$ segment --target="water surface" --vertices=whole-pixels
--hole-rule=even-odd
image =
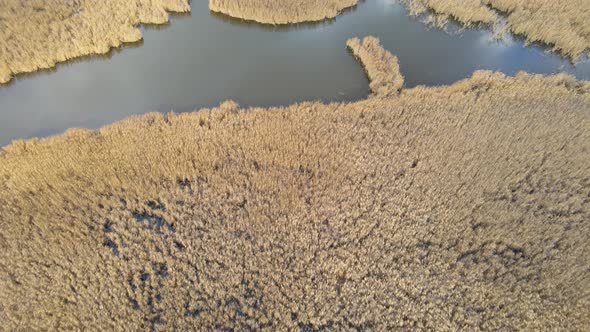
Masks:
[[[408,17],[405,8],[394,0],[368,0],[329,22],[282,27],[276,27],[241,21],[208,12],[207,0],[192,1],[192,14],[184,16],[172,16],[170,26],[142,28],[145,41],[115,51],[108,57],[88,57],[57,66],[56,70],[16,77],[11,85],[0,87],[0,147],[17,138],[40,137],[60,133],[71,127],[97,128],[132,115],[153,111],[168,112],[183,112],[216,105],[230,98],[245,106],[285,105],[305,100],[350,101],[365,98],[369,93],[367,80],[361,67],[346,50],[345,42],[349,37],[373,35],[380,38],[384,47],[399,57],[401,69],[406,78],[406,86],[447,84],[468,77],[476,69],[497,70],[512,75],[520,70],[545,74],[568,72],[581,79],[590,79],[590,61],[586,60],[573,67],[568,61],[537,46],[525,47],[517,37],[495,42],[490,31],[476,29],[453,35],[425,26],[419,19]]]

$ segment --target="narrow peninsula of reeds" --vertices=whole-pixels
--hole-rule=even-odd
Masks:
[[[385,97],[398,94],[404,83],[404,78],[400,71],[398,59],[380,45],[379,39],[370,36],[363,39],[362,41],[358,38],[352,38],[347,41],[347,46],[354,56],[362,63],[364,67],[370,82],[369,86],[373,94],[380,97]]]

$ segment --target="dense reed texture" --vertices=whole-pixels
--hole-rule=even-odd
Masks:
[[[505,14],[507,20],[507,28],[517,34],[525,36],[528,42],[539,42],[552,45],[555,50],[565,55],[575,59],[590,49],[590,2],[586,0],[402,0],[409,8],[412,13],[417,14],[425,13],[429,8],[439,15],[450,16],[465,24],[481,23],[494,24]]]
[[[283,24],[319,21],[336,17],[341,11],[357,4],[359,0],[209,0],[209,7],[211,11],[222,13],[234,17],[258,22],[268,24]]]
[[[138,42],[142,37],[137,25],[141,23],[160,24],[168,22],[167,11],[188,12],[190,8],[187,0],[73,0],[69,1],[55,0],[1,0],[0,5],[0,83],[7,83],[13,74],[24,73],[52,67],[59,62],[85,55],[107,53],[111,48],[120,46],[124,42]]]
[[[351,330],[433,329],[438,330],[587,330],[590,326],[590,271],[590,84],[565,76],[542,77],[520,74],[513,78],[490,72],[476,72],[471,78],[446,87],[403,89],[398,94],[346,104],[303,103],[283,108],[242,110],[230,101],[214,109],[185,114],[151,114],[132,118],[96,131],[72,130],[59,137],[13,143],[0,154],[0,321],[6,330],[24,329],[159,330]],[[392,61],[393,57],[359,57]]]
[[[382,97],[396,95],[403,86],[404,80],[403,76],[400,71],[398,59],[380,45],[379,39],[369,36],[361,40],[357,38],[352,38],[347,41],[347,46],[354,56],[361,61],[370,80],[370,89],[374,95]]]

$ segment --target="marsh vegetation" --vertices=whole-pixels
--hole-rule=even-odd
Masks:
[[[584,330],[590,326],[588,297],[582,290],[589,289],[590,241],[590,169],[590,84],[565,75],[547,77],[523,74],[513,77],[480,70],[470,78],[449,86],[402,89],[395,95],[377,93],[373,98],[353,103],[300,103],[288,107],[243,109],[233,102],[187,114],[152,114],[131,118],[96,131],[72,130],[59,137],[15,142],[0,154],[0,318],[6,329],[207,329],[391,330],[400,329],[475,330],[479,329]],[[363,42],[371,51],[358,58],[391,62],[365,65],[366,69],[395,66],[393,56],[371,56],[385,53],[370,37]]]
[[[85,55],[96,54],[103,54],[125,42],[138,42],[143,36],[137,26],[141,23],[160,24],[168,22],[168,11],[187,12],[191,9],[187,0],[74,0],[70,1],[52,0],[1,0],[0,5],[0,84],[10,81],[14,74],[25,73],[53,67],[57,63]]]
[[[307,22],[320,21],[336,17],[343,10],[356,5],[359,0],[241,0],[237,1],[233,0],[209,0],[209,9],[213,11],[225,14],[234,17],[258,22],[268,24],[283,24]]]
[[[269,24],[284,24],[320,21],[336,17],[343,10],[356,5],[359,0],[252,0],[243,0],[239,1],[227,0],[209,0],[209,9],[213,11],[225,14],[234,17]]]
[[[590,224],[590,83],[565,74],[546,76],[521,73],[512,76],[490,71],[475,71],[471,77],[452,84],[428,87],[404,77],[405,62],[384,48],[377,37],[346,38],[335,48],[345,56],[344,43],[366,71],[371,92],[369,98],[347,102],[302,102],[283,107],[243,107],[232,101],[190,113],[151,113],[123,120],[97,130],[72,129],[57,137],[16,141],[0,150],[0,322],[5,330],[315,330],[590,330]],[[98,53],[141,38],[138,23],[165,23],[169,11],[188,12],[187,0],[155,0],[109,1],[5,0],[0,3],[0,82],[7,82],[14,74],[34,71],[80,55]],[[559,1],[481,0],[403,0],[415,15],[432,10],[446,22],[450,16],[466,24],[495,24],[501,15],[506,15],[509,29],[534,41],[542,41],[574,59],[588,49],[588,9],[582,0]],[[210,9],[245,19],[274,24],[323,20],[355,4],[357,0],[245,0],[239,1],[209,0]],[[263,70],[280,77],[267,57],[261,67],[239,65],[254,71],[235,84],[249,83],[248,94],[254,91],[252,80]],[[232,53],[251,59],[231,48],[210,50],[216,59]],[[230,84],[212,75],[205,77],[207,85]],[[2,99],[3,111],[24,109]],[[51,99],[60,99],[44,86],[40,91]],[[271,54],[271,48],[257,48],[256,56]],[[256,27],[259,31],[276,33],[273,26]],[[123,81],[125,95],[136,85]],[[108,100],[100,95],[97,107],[104,108]],[[198,67],[190,60],[177,68]],[[86,90],[83,79],[70,81]],[[325,65],[312,55],[310,61]],[[292,48],[299,38],[290,38]]]
[[[547,0],[401,0],[406,3],[414,14],[421,14],[429,10],[445,17],[452,17],[467,25],[481,23],[491,25],[498,24],[501,18],[506,17],[506,29],[516,34],[524,36],[530,42],[539,42],[545,44],[552,45],[555,50],[574,60],[584,53],[590,50],[590,3],[586,0],[567,0],[563,1]]]
[[[384,97],[396,95],[403,86],[404,80],[400,70],[398,59],[380,45],[380,40],[370,35],[361,41],[359,38],[352,38],[347,41],[347,46],[352,53],[363,65],[368,76],[370,82],[369,86],[373,94],[377,96]]]

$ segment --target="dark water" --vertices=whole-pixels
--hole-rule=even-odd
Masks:
[[[484,30],[468,30],[459,35],[451,35],[435,29],[430,29],[417,19],[408,17],[404,7],[392,0],[367,0],[331,22],[293,26],[288,28],[267,26],[232,19],[208,12],[207,0],[193,1],[191,16],[173,16],[169,26],[144,28],[144,42],[115,51],[108,57],[88,57],[58,66],[56,70],[17,77],[12,84],[0,88],[0,147],[15,139],[56,134],[70,127],[96,128],[132,115],[151,111],[182,112],[215,105],[230,98],[245,106],[284,105],[304,100],[347,101],[362,99],[368,95],[368,83],[361,67],[346,50],[345,43],[349,37],[372,35],[379,37],[386,48],[399,57],[402,71],[406,78],[406,86],[447,84],[469,76],[475,69],[491,69],[514,75],[519,70],[537,73],[569,72],[582,79],[590,80],[590,61],[585,60],[573,67],[568,61],[537,46],[525,47],[519,38],[493,42],[491,32]]]

